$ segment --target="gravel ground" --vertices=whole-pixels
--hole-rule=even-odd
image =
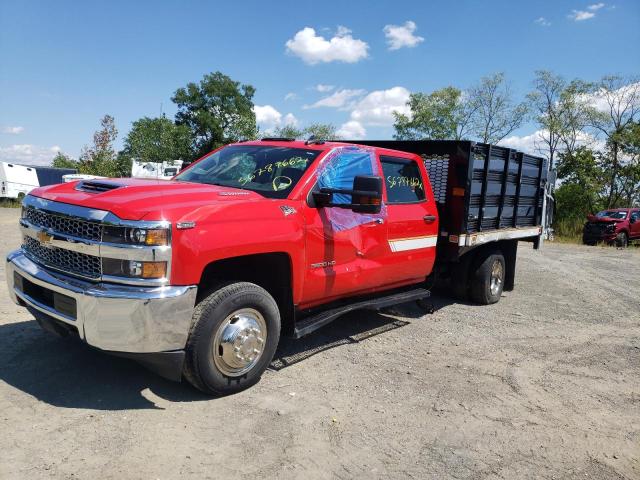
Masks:
[[[353,313],[302,341],[283,341],[275,362],[256,387],[234,396],[211,400],[184,384],[167,382],[130,361],[106,356],[75,341],[54,338],[42,331],[26,311],[9,302],[4,281],[0,287],[0,478],[144,478],[303,478],[610,479],[640,479],[640,250],[546,244],[540,253],[522,243],[519,253],[516,290],[505,295],[498,304],[485,307],[455,303],[443,297],[432,298],[437,312],[426,316],[414,305],[398,307],[384,315],[368,312]],[[18,245],[17,210],[0,209],[0,252],[3,256]]]

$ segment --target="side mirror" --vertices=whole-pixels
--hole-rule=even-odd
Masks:
[[[315,208],[322,208],[330,206],[332,201],[333,194],[329,192],[323,191],[313,191],[312,194]]]
[[[380,213],[382,204],[382,178],[378,176],[364,175],[354,177],[353,188],[352,190],[328,188],[324,187],[312,193],[314,204],[316,208],[334,207],[338,208],[349,209],[357,213],[375,214]],[[351,203],[333,203],[333,194],[350,195],[352,199]]]
[[[357,176],[354,178],[352,198],[352,211],[359,213],[377,214],[381,212],[382,198],[382,178],[378,176]]]

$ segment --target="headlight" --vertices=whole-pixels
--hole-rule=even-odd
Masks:
[[[169,233],[168,229],[163,228],[147,229],[143,228],[105,227],[103,234],[103,241],[113,243],[124,243],[136,245],[159,246],[163,246],[168,245]]]
[[[139,261],[102,258],[102,266],[103,274],[106,275],[130,278],[151,279],[158,279],[166,277],[167,269],[167,262],[145,262]]]

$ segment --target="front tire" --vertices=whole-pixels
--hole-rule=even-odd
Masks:
[[[187,343],[183,375],[193,386],[206,393],[216,395],[225,395],[239,392],[257,383],[271,361],[278,345],[280,333],[280,316],[277,304],[271,295],[258,285],[245,282],[239,282],[223,286],[202,300],[194,310],[192,327]]]
[[[498,251],[493,251],[479,257],[471,279],[471,296],[474,301],[480,304],[486,305],[498,302],[501,297],[504,286],[506,274],[506,266],[503,254]]]
[[[628,237],[626,233],[627,232],[620,232],[616,237],[615,243],[617,247],[622,248],[626,248],[628,245]]]

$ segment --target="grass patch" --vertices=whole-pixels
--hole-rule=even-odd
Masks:
[[[0,208],[20,208],[22,203],[21,199],[1,198],[0,199]]]

